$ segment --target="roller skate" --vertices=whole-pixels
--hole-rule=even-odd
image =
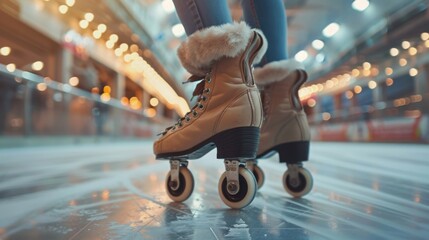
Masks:
[[[311,173],[304,167],[302,162],[308,160],[310,135],[307,119],[298,95],[298,90],[307,79],[307,74],[303,67],[298,62],[291,60],[284,60],[282,61],[272,62],[254,70],[254,77],[257,85],[261,91],[261,95],[263,103],[264,119],[261,129],[260,142],[256,160],[248,162],[248,167],[254,174],[258,184],[258,188],[262,187],[265,178],[262,170],[257,164],[257,160],[261,158],[267,158],[277,153],[279,154],[279,161],[287,164],[287,170],[283,175],[282,182],[285,190],[294,197],[300,197],[309,193],[312,188],[313,182]]]
[[[238,209],[249,205],[253,200],[257,190],[256,180],[245,164],[247,160],[255,158],[259,142],[260,128],[262,124],[262,105],[259,92],[254,82],[252,70],[252,63],[260,60],[266,50],[265,40],[262,34],[250,29],[244,22],[212,27],[194,33],[184,42],[179,46],[178,55],[182,64],[192,75],[189,81],[200,81],[195,88],[193,95],[198,97],[198,103],[174,125],[166,129],[154,144],[154,151],[156,158],[170,161],[170,170],[167,175],[165,184],[168,196],[175,202],[185,201],[192,194],[194,186],[194,179],[188,167],[188,160],[200,158],[216,147],[218,160],[223,158],[226,170],[220,178],[218,188],[220,196],[224,203],[230,207]]]

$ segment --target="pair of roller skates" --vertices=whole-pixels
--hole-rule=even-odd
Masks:
[[[289,61],[273,62],[253,71],[252,64],[259,62],[267,49],[266,41],[262,33],[251,29],[244,23],[235,23],[204,29],[193,34],[178,48],[178,55],[184,67],[192,74],[190,81],[201,81],[196,87],[193,95],[198,96],[198,103],[182,118],[173,126],[166,129],[154,144],[154,151],[156,158],[170,161],[170,170],[166,178],[167,195],[175,202],[185,201],[193,193],[194,179],[188,168],[188,160],[197,159],[217,147],[217,158],[224,159],[225,171],[220,178],[218,188],[220,196],[224,203],[233,209],[240,209],[250,204],[264,181],[263,171],[257,164],[257,159],[269,156],[276,152],[280,154],[280,162],[287,162],[288,168],[283,177],[283,186],[293,196],[298,197],[310,192],[312,185],[312,177],[308,170],[302,167],[302,161],[308,160],[309,140],[309,131],[307,121],[297,94],[299,88],[307,79],[306,73],[294,63]],[[255,79],[262,92],[255,86]],[[263,96],[263,105],[259,96]]]

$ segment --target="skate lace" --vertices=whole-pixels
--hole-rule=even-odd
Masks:
[[[209,83],[211,82],[210,73],[208,73],[204,76],[199,76],[193,75],[185,82],[183,82],[184,84],[193,82],[200,81],[196,86],[193,92],[191,100],[196,96],[198,96],[198,99],[196,104],[192,107],[190,111],[185,114],[184,117],[180,118],[175,124],[167,128],[162,132],[157,135],[165,135],[168,131],[173,130],[174,130],[183,126],[184,121],[188,122],[190,121],[192,116],[195,117],[199,114],[196,110],[197,109],[203,109],[204,107],[203,102],[207,101],[207,96],[210,92],[210,88],[206,88],[205,86],[206,82]]]

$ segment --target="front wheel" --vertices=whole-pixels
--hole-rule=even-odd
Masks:
[[[239,191],[235,194],[230,194],[227,189],[227,183],[226,172],[224,172],[220,178],[219,182],[218,187],[219,194],[223,202],[228,206],[234,209],[240,209],[245,207],[249,205],[253,200],[256,194],[257,188],[257,184],[255,179],[252,173],[247,169],[243,167],[240,167],[239,172]]]
[[[291,195],[294,197],[301,197],[307,194],[311,191],[313,184],[313,179],[311,173],[305,168],[300,167],[298,170],[298,179],[291,179],[290,174],[290,170],[288,170],[284,173],[283,178],[282,180],[284,189]]]
[[[193,176],[191,172],[187,167],[181,166],[179,172],[179,185],[177,189],[173,189],[171,182],[171,172],[169,171],[166,177],[166,181],[165,183],[168,196],[175,202],[182,202],[188,199],[192,193],[194,188],[194,180]]]

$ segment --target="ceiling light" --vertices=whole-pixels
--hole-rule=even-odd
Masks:
[[[357,85],[357,86],[354,87],[354,91],[357,95],[358,94],[362,92],[362,87],[361,87]]]
[[[369,1],[367,0],[355,0],[352,4],[352,8],[358,11],[364,11],[369,5]]]
[[[303,62],[307,59],[308,55],[307,51],[303,50],[299,51],[295,56],[295,60],[297,60],[299,62]]]
[[[93,37],[96,39],[99,39],[100,38],[102,34],[99,30],[95,30],[93,33]]]
[[[46,83],[38,83],[36,87],[38,90],[42,92],[46,90],[47,88],[47,87]]]
[[[369,81],[368,83],[368,87],[371,89],[375,89],[377,87],[377,83],[376,82],[372,80],[373,81]]]
[[[76,86],[79,84],[79,78],[74,76],[75,77],[71,77],[69,80],[69,83],[70,85],[75,87]]]
[[[162,6],[162,7],[167,14],[171,13],[175,11],[175,7],[173,1],[171,0],[163,0],[161,4]]]
[[[153,98],[150,99],[150,105],[154,107],[155,107],[159,104],[159,100],[158,99],[153,97]]]
[[[123,51],[127,51],[128,49],[128,44],[124,43],[120,44],[120,49]]]
[[[334,23],[331,23],[323,29],[323,35],[326,37],[331,37],[336,34],[339,30],[340,27],[338,23],[332,22]]]
[[[315,107],[317,103],[316,100],[315,100],[311,98],[307,101],[308,106],[311,107]]]
[[[116,48],[114,52],[117,57],[120,57],[123,53],[123,52],[120,48]]]
[[[86,20],[84,19],[79,22],[79,26],[83,29],[85,29],[89,26],[89,22]]]
[[[107,28],[105,24],[99,24],[97,28],[101,33],[104,33],[105,32]]]
[[[0,55],[7,56],[10,54],[11,50],[11,48],[9,47],[4,47],[0,48]]]
[[[110,41],[107,41],[106,43],[106,47],[110,49],[112,49],[114,46],[114,42]]]
[[[85,14],[84,17],[88,22],[89,22],[93,21],[94,17],[94,14],[89,12]]]
[[[317,50],[321,50],[324,46],[324,42],[318,39],[317,39],[313,41],[312,44],[313,48],[315,48]]]
[[[409,71],[409,75],[413,77],[416,77],[414,76],[418,75],[418,70],[415,68],[411,68]]]
[[[118,35],[114,34],[111,34],[109,38],[113,43],[116,43],[118,40]]]
[[[416,48],[412,47],[408,49],[410,55],[412,56],[416,55],[418,51],[417,50]]]
[[[185,30],[182,24],[177,24],[172,27],[172,32],[174,36],[178,38],[184,35],[185,34]]]
[[[399,54],[399,50],[396,48],[391,48],[390,51],[390,55],[393,57],[398,55]]]
[[[7,65],[6,64],[6,69],[10,72],[14,72],[16,69],[16,65],[12,63],[11,63]]]
[[[136,44],[132,44],[130,47],[130,51],[133,52],[137,52],[139,49],[137,45]]]
[[[403,49],[407,49],[410,48],[411,45],[409,41],[403,41],[402,44],[401,43]]]
[[[424,41],[429,40],[429,33],[425,32],[424,31],[421,35],[421,39]]]
[[[34,71],[39,71],[43,69],[44,65],[42,61],[38,61],[34,62],[31,66]]]
[[[371,68],[371,64],[369,62],[365,62],[363,63],[363,67],[365,70],[369,70]]]
[[[75,0],[66,0],[66,4],[70,7],[71,7],[75,4]]]
[[[58,8],[59,12],[62,14],[63,14],[67,13],[68,9],[69,8],[65,5],[60,5]]]
[[[393,69],[389,67],[388,66],[385,70],[386,75],[388,75],[388,76],[393,74]]]

